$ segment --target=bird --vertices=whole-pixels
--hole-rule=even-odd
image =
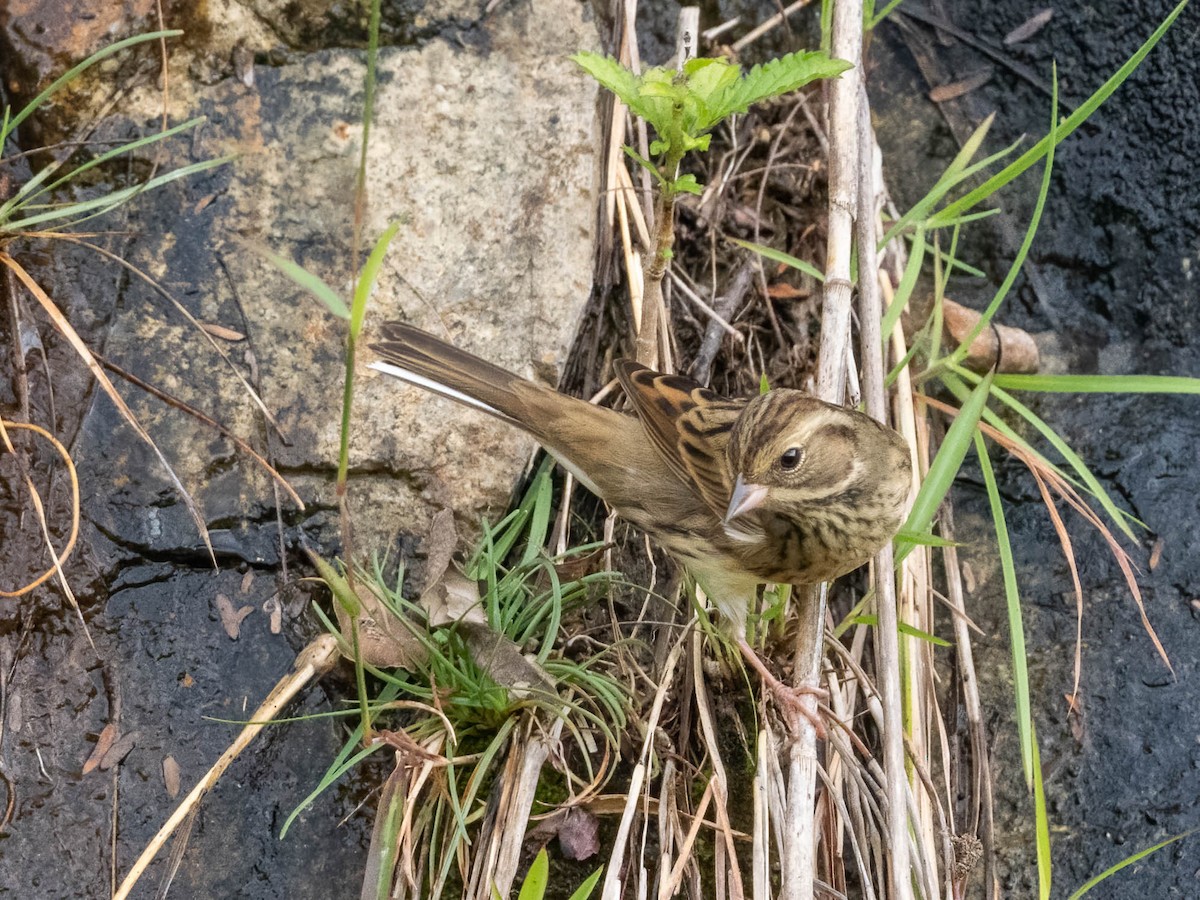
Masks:
[[[368,367],[494,416],[532,435],[577,480],[676,559],[693,577],[726,622],[739,651],[785,705],[805,716],[822,735],[821,722],[797,694],[823,694],[815,685],[787,686],[772,673],[747,640],[747,617],[760,583],[810,585],[832,580],[861,566],[895,535],[905,518],[912,480],[909,447],[899,433],[862,412],[827,403],[799,390],[776,388],[751,398],[729,399],[683,375],[659,373],[630,359],[618,359],[613,366],[633,412],[598,406],[510,372],[408,324],[387,321],[370,347],[379,358]]]

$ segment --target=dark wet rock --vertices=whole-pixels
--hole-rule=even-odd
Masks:
[[[1000,473],[1019,572],[1042,758],[1052,822],[1055,887],[1068,891],[1138,850],[1193,827],[1200,784],[1193,710],[1200,704],[1194,601],[1200,593],[1200,455],[1197,450],[1200,397],[1022,396],[1080,453],[1120,504],[1147,523],[1136,543],[1124,542],[1137,566],[1148,613],[1176,668],[1174,679],[1156,654],[1120,572],[1099,535],[1067,511],[1085,592],[1082,711],[1077,741],[1062,696],[1071,691],[1076,602],[1056,536],[1031,480],[1019,465],[1005,465]],[[1200,72],[1194,48],[1196,17],[1189,9],[1129,81],[1058,151],[1046,212],[1018,290],[1003,309],[1004,321],[1037,333],[1044,364],[1056,372],[1200,375],[1200,296],[1193,271],[1200,234],[1200,182],[1189,174],[1200,137]],[[960,491],[959,534],[973,536],[970,558],[981,585],[968,603],[988,636],[975,646],[998,785],[1004,896],[1036,896],[1031,806],[1023,783],[1012,715],[1011,667],[1002,586],[989,553],[992,531],[978,477],[967,474]],[[1057,61],[1064,105],[1072,110],[1126,60],[1172,8],[1172,3],[1063,6],[1031,40],[1004,51],[1049,81],[1051,61]],[[875,103],[888,178],[902,209],[921,195],[957,148],[936,111],[907,99],[926,93],[896,29],[884,26],[875,45],[873,86],[888,93]],[[973,124],[997,112],[987,149],[991,152],[1028,133],[1022,149],[1047,130],[1050,99],[1001,66],[989,83],[961,100]],[[1037,190],[1040,171],[1036,169],[1001,194],[998,201],[1009,212],[1007,229],[980,227],[963,252],[991,273],[989,284],[953,277],[949,293],[977,309],[987,303],[1016,250]],[[1195,897],[1200,848],[1186,841],[1147,859],[1098,888],[1102,896]],[[1025,3],[992,3],[953,7],[955,23],[994,44],[1031,14]],[[937,45],[939,58],[958,77],[980,63],[979,52],[952,42]],[[1150,571],[1148,550],[1156,537],[1163,542],[1161,562]]]
[[[84,543],[67,568],[97,646],[93,653],[70,607],[48,588],[4,610],[0,647],[18,714],[0,746],[0,762],[17,787],[17,808],[0,853],[23,864],[0,866],[0,891],[23,897],[106,896],[112,809],[118,803],[117,869],[122,873],[175,806],[162,783],[163,759],[174,757],[186,792],[234,737],[236,728],[203,717],[246,719],[318,627],[296,585],[282,582],[283,562],[295,580],[302,545],[333,555],[342,549],[334,491],[345,330],[325,310],[251,250],[246,241],[289,254],[346,294],[363,87],[362,22],[333,23],[334,3],[197,4],[166,16],[189,33],[171,45],[171,122],[202,114],[208,122],[186,138],[140,154],[75,194],[88,197],[173,168],[232,153],[234,162],[149,192],[104,221],[97,242],[157,281],[170,297],[92,251],[59,243],[13,245],[91,347],[113,363],[226,426],[274,463],[305,501],[303,512],[241,451],[207,424],[112,377],[194,498],[218,556],[216,572],[181,496],[162,466],[85,374],[67,343],[41,328],[55,385],[56,425],[75,458],[83,489]],[[595,89],[567,57],[597,44],[585,7],[569,0],[550,6],[507,5],[483,19],[474,3],[441,4],[413,19],[408,49],[383,50],[368,177],[367,240],[403,217],[372,302],[368,327],[393,316],[415,320],[512,369],[555,372],[561,366],[590,287],[596,138]],[[342,726],[329,721],[267,729],[206,800],[172,894],[196,897],[325,897],[357,894],[369,821],[338,822],[363,798],[344,789],[329,790],[280,843],[282,820],[316,784],[343,739]],[[483,511],[500,512],[534,445],[507,427],[397,387],[370,373],[357,383],[350,491],[360,553],[392,549],[410,557],[434,510],[450,505],[472,529]],[[87,80],[21,140],[73,133],[120,86],[129,90],[95,127],[93,138],[130,140],[158,129],[157,49],[149,47]],[[154,24],[131,5],[114,22],[93,20],[67,44],[27,39],[8,4],[2,74],[21,96],[105,42]],[[116,770],[81,774],[96,737],[110,721],[132,742]],[[36,354],[30,356],[31,404],[42,421],[50,419]],[[240,620],[233,641],[217,610],[219,593]],[[279,427],[269,425],[237,376],[256,388]],[[320,690],[311,692],[297,712],[329,711]],[[224,333],[208,342],[180,310]],[[404,31],[393,8],[386,43]]]

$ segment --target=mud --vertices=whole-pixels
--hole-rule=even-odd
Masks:
[[[1137,565],[1148,614],[1171,658],[1174,676],[1156,655],[1122,577],[1100,537],[1077,517],[1068,517],[1085,591],[1081,728],[1075,737],[1063,698],[1071,689],[1076,603],[1057,539],[1030,477],[1019,465],[1004,464],[1000,473],[1021,580],[1039,739],[1050,814],[1055,891],[1064,895],[1132,853],[1200,824],[1200,722],[1200,676],[1196,665],[1200,585],[1200,397],[1023,395],[1076,449],[1122,506],[1146,523],[1137,543],[1124,542]],[[1046,212],[1026,270],[1002,318],[1035,332],[1052,369],[1079,373],[1200,375],[1200,293],[1193,274],[1200,237],[1200,184],[1189,170],[1200,142],[1200,62],[1195,51],[1198,17],[1190,8],[1132,77],[1057,153]],[[1052,21],[1032,39],[1004,50],[1049,83],[1051,63],[1057,61],[1062,103],[1072,110],[1124,62],[1172,8],[1168,3],[1057,4]],[[918,198],[957,148],[948,126],[923,97],[929,90],[897,25],[881,28],[873,50],[878,125],[887,177],[901,208]],[[1000,581],[993,575],[970,601],[989,637],[975,649],[992,723],[994,766],[1000,771],[1003,896],[1036,896],[1031,805],[1022,783],[1011,711],[1010,663]],[[993,79],[963,99],[961,108],[971,126],[997,112],[986,149],[993,151],[1026,134],[1025,148],[1048,130],[1049,96],[972,49],[933,41],[939,60],[956,80],[990,64]],[[1040,170],[1033,170],[1000,196],[1012,215],[980,229],[967,257],[990,273],[989,285],[954,278],[951,296],[978,308],[986,304],[1015,252],[1037,190]],[[1092,892],[1093,897],[1194,897],[1199,890],[1200,844],[1190,838],[1134,865]],[[1032,12],[1026,4],[1002,2],[952,8],[956,24],[995,46]],[[976,534],[975,571],[991,570],[984,553],[990,532],[982,483],[967,471],[957,490],[961,533]],[[1161,561],[1151,570],[1150,551],[1155,539],[1162,542]],[[929,39],[928,25],[913,25]]]

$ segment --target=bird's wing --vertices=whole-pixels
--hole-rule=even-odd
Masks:
[[[725,514],[733,486],[726,450],[732,426],[744,406],[744,401],[730,401],[682,375],[663,375],[631,360],[619,360],[616,364],[617,374],[651,442],[673,472],[686,483],[694,487],[707,505],[719,519]]]

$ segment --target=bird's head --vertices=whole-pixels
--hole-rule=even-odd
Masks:
[[[861,413],[822,402],[800,391],[775,389],[750,401],[732,428],[727,459],[736,480],[725,518],[726,523],[761,507],[784,515],[835,503],[863,506],[901,507],[908,493],[910,465],[907,446],[897,433]]]

